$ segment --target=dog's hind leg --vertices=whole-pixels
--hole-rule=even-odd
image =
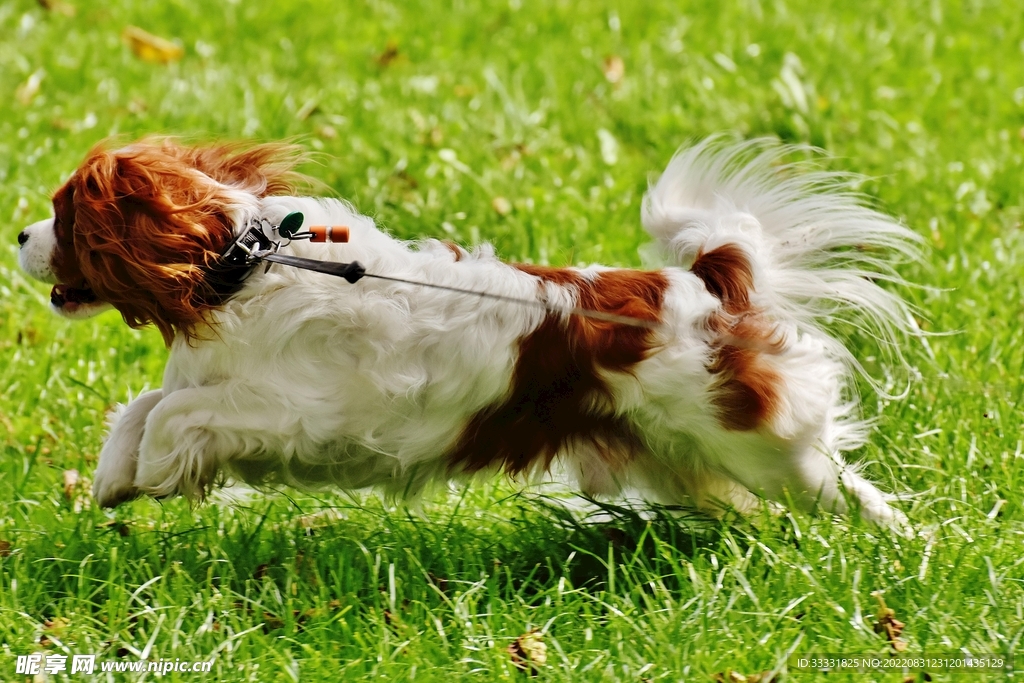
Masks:
[[[828,454],[820,442],[809,444],[756,432],[731,434],[727,441],[719,444],[716,450],[728,451],[729,455],[719,460],[720,466],[734,479],[752,491],[779,503],[791,503],[807,512],[816,511],[845,515],[857,512],[863,519],[884,527],[903,527],[906,523],[905,515],[890,506],[886,496],[872,484],[857,473],[855,468],[844,462],[838,453]]]
[[[147,417],[163,397],[163,391],[159,389],[144,393],[126,405],[119,406],[108,418],[109,433],[100,454],[98,466],[94,474],[93,497],[102,507],[115,507],[138,496],[139,492],[135,484],[138,455]]]

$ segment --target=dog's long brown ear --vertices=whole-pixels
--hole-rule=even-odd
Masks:
[[[53,228],[57,245],[54,251],[51,263],[52,269],[61,283],[80,284],[84,279],[76,257],[74,245],[74,224],[75,220],[74,203],[74,182],[70,179],[53,194],[52,199],[54,222]]]
[[[132,328],[154,323],[169,345],[176,331],[193,338],[209,309],[221,303],[206,282],[206,267],[215,261],[231,241],[240,196],[255,198],[292,191],[303,179],[292,170],[302,157],[298,148],[288,145],[186,147],[170,140],[140,141],[117,151],[95,148],[70,181],[74,211],[74,246],[82,276],[99,298],[112,304]]]

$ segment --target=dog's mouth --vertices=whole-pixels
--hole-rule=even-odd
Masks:
[[[50,295],[50,302],[59,312],[74,313],[80,308],[98,301],[96,294],[87,286],[74,286],[63,284],[57,284],[52,289]]]

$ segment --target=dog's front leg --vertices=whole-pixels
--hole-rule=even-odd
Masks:
[[[166,396],[148,417],[140,449],[135,485],[141,492],[158,498],[181,495],[193,500],[202,499],[228,458],[265,449],[261,439],[280,417],[281,410],[271,410],[268,397],[237,386],[230,388],[218,385],[179,389]]]
[[[109,433],[100,454],[99,462],[94,474],[93,497],[102,507],[115,507],[138,496],[140,491],[134,486],[139,449],[147,417],[164,395],[161,389],[145,392],[127,405],[119,405],[108,417]]]

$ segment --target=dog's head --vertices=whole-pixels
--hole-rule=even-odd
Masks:
[[[154,323],[169,344],[177,332],[191,337],[210,309],[222,304],[224,298],[209,276],[211,268],[234,237],[235,228],[254,214],[263,196],[293,193],[299,178],[292,170],[301,157],[295,147],[282,144],[186,146],[169,139],[146,139],[114,151],[97,146],[53,197],[53,218],[33,223],[18,235],[20,265],[32,277],[54,284],[51,294],[51,306],[64,317],[78,318],[91,316],[112,305],[132,328]]]

